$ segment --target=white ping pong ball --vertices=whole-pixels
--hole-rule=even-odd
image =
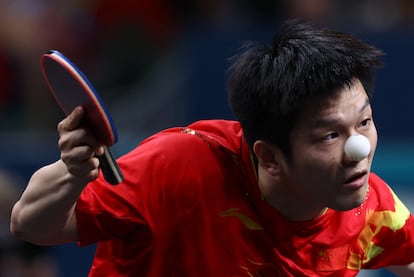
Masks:
[[[353,135],[349,137],[346,141],[344,146],[344,150],[346,154],[351,160],[356,161],[360,161],[368,156],[370,152],[371,148],[370,142],[369,141],[365,136],[361,135],[357,134],[359,135]]]

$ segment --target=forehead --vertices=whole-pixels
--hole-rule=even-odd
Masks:
[[[298,126],[303,125],[312,126],[317,122],[323,120],[327,121],[332,120],[339,121],[359,115],[363,111],[365,107],[369,106],[369,100],[366,92],[361,82],[357,80],[352,85],[341,88],[330,95],[321,96],[313,100],[306,105],[305,105],[301,115],[298,121]]]

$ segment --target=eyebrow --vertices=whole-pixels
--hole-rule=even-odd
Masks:
[[[332,117],[330,118],[321,118],[315,121],[313,125],[312,123],[313,128],[321,128],[337,124],[340,120],[340,119],[336,117]],[[366,98],[366,100],[363,106],[360,108],[359,113],[361,113],[370,105],[370,101],[369,98]]]

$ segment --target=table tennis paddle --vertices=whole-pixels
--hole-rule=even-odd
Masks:
[[[123,181],[123,175],[109,148],[111,146],[116,143],[118,138],[117,131],[110,115],[101,98],[81,70],[69,59],[57,50],[51,50],[41,56],[40,62],[43,75],[53,96],[64,113],[68,115],[78,106],[82,106],[85,112],[84,124],[93,131],[97,139],[104,144],[104,154],[99,157],[101,169],[105,179],[109,183],[114,185]]]

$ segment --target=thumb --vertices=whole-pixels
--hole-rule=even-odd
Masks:
[[[66,130],[71,131],[69,130],[73,130],[79,127],[84,116],[84,110],[81,106],[77,106],[62,122],[63,126],[62,127]]]

